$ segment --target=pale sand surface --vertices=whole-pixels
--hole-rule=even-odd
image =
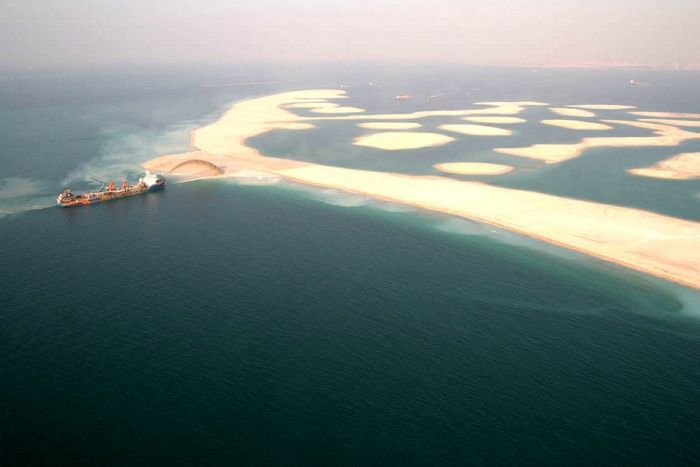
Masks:
[[[660,118],[679,118],[696,119],[700,119],[700,113],[685,113],[663,112],[634,111],[628,113],[633,115],[645,117]]]
[[[462,117],[463,120],[469,121],[477,123],[484,123],[507,124],[512,124],[523,123],[527,121],[525,119],[517,117],[493,116],[494,117],[486,116],[474,116],[472,117]]]
[[[583,109],[560,107],[553,107],[548,109],[559,115],[573,117],[581,117],[583,118],[594,117],[597,115],[594,113]]]
[[[633,109],[637,107],[629,105],[609,104],[578,104],[576,105],[567,105],[566,107],[570,107],[576,108],[596,110],[622,110]]]
[[[541,102],[533,101],[489,101],[487,102],[476,102],[475,105],[498,106],[506,106],[510,105],[523,106],[547,106],[550,104]]]
[[[331,107],[327,107],[315,108],[311,109],[311,112],[326,114],[336,114],[357,113],[362,113],[366,110],[359,108],[347,106],[339,106],[337,107],[333,106]]]
[[[635,175],[658,178],[669,179],[687,179],[700,178],[700,151],[693,153],[682,153],[659,162],[651,167],[632,169],[628,169],[628,172]],[[697,247],[700,248],[700,243]]]
[[[416,149],[443,145],[454,141],[454,138],[439,133],[417,132],[384,132],[356,137],[353,143],[354,145],[370,147],[385,150],[397,150]]]
[[[331,108],[339,107],[339,104],[323,101],[315,101],[313,102],[306,101],[302,102],[293,104],[285,105],[284,108],[289,108],[293,109],[300,108],[314,109]]]
[[[454,180],[442,177],[415,176],[332,167],[264,156],[245,144],[246,139],[276,129],[299,129],[312,127],[299,122],[303,119],[283,109],[280,105],[298,103],[302,99],[331,99],[343,96],[342,90],[314,90],[279,94],[237,103],[215,122],[193,132],[192,145],[199,150],[196,154],[175,154],[156,158],[143,164],[146,169],[165,173],[189,157],[209,162],[224,170],[224,176],[234,176],[243,170],[280,176],[300,183],[337,189],[480,221],[523,234],[693,287],[700,288],[700,247],[700,223],[683,220],[635,209],[589,202],[526,191],[503,188],[480,183]]]
[[[526,147],[512,148],[495,148],[494,151],[509,155],[541,160],[549,164],[559,162],[580,156],[583,152],[591,148],[610,147],[642,147],[665,146],[676,146],[687,140],[700,138],[700,133],[689,132],[672,126],[644,122],[621,120],[602,120],[607,123],[633,126],[653,130],[655,136],[641,137],[587,137],[577,143],[559,144],[537,144]]]
[[[418,123],[414,122],[368,122],[364,123],[359,123],[358,126],[362,128],[368,129],[387,130],[400,130],[413,129],[422,127],[422,125]]]
[[[454,162],[452,163],[445,163],[435,164],[434,167],[439,170],[447,173],[469,175],[500,175],[513,171],[513,166],[500,164],[472,162]]]
[[[610,130],[614,128],[604,124],[587,121],[582,121],[562,119],[550,119],[548,120],[542,120],[541,123],[547,125],[559,127],[568,129],[577,130],[586,130],[599,131]]]
[[[700,128],[700,121],[694,120],[688,120],[666,119],[640,119],[638,120],[644,122],[657,123],[667,125],[686,127],[696,127]]]
[[[508,136],[513,134],[511,130],[481,125],[457,124],[445,124],[437,127],[442,130],[459,133],[467,135],[480,136]]]

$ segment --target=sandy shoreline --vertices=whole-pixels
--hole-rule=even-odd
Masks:
[[[571,117],[581,117],[586,118],[595,117],[596,114],[587,110],[575,108],[569,108],[553,107],[548,110],[559,115]]]
[[[276,129],[301,130],[312,127],[312,119],[305,119],[286,110],[281,106],[303,102],[307,99],[330,99],[342,97],[344,92],[335,90],[313,90],[279,94],[237,103],[215,122],[193,132],[192,143],[199,152],[163,156],[144,163],[147,169],[166,173],[178,164],[183,168],[187,168],[187,158],[208,162],[223,170],[223,176],[234,176],[244,170],[269,173],[304,184],[332,188],[475,220],[493,225],[689,286],[700,289],[700,250],[696,247],[700,239],[700,224],[640,210],[596,203],[436,176],[416,176],[333,167],[265,156],[245,144],[246,139]],[[194,169],[201,168],[202,164],[189,164]]]

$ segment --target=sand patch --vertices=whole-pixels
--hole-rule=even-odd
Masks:
[[[634,175],[658,178],[667,179],[689,179],[700,178],[700,151],[693,153],[683,153],[664,160],[657,163],[653,166],[644,168],[628,169],[627,171]]]
[[[526,147],[514,148],[495,148],[494,152],[515,156],[541,160],[549,164],[556,163],[580,156],[585,151],[592,148],[609,147],[638,147],[675,146],[687,140],[700,138],[700,134],[683,130],[676,127],[645,122],[621,120],[603,120],[603,122],[651,129],[656,136],[640,137],[591,137],[582,139],[579,143],[559,144],[537,144]]]
[[[302,109],[315,109],[332,108],[339,107],[339,104],[323,101],[316,101],[314,102],[303,102],[292,104],[285,105],[284,108],[293,109],[301,108]]]
[[[447,173],[469,175],[500,175],[513,171],[513,166],[507,165],[489,163],[467,162],[455,162],[453,163],[447,163],[435,164],[434,167],[439,170]]]
[[[400,130],[413,129],[422,127],[422,125],[418,123],[412,122],[367,122],[358,124],[359,127],[367,129],[384,130]]]
[[[700,119],[700,113],[685,113],[663,112],[634,111],[633,112],[629,112],[629,114],[645,117],[660,118],[672,118]]]
[[[586,109],[595,110],[622,110],[633,109],[637,106],[626,105],[610,104],[579,104],[575,105],[568,105],[565,107]]]
[[[594,113],[583,109],[573,108],[551,107],[549,110],[559,115],[571,117],[578,117],[585,118],[594,117],[597,115]]]
[[[613,127],[604,124],[586,121],[582,121],[561,119],[552,119],[550,120],[542,120],[541,123],[547,125],[574,130],[583,130],[598,131],[611,130]]]
[[[383,132],[357,137],[352,144],[356,145],[385,150],[400,150],[415,149],[439,146],[452,142],[454,138],[442,134],[422,132]]]
[[[359,108],[347,106],[332,106],[330,107],[314,108],[310,111],[315,113],[330,114],[337,114],[358,113],[362,113],[366,110]]]
[[[523,123],[527,121],[527,120],[518,117],[492,116],[494,117],[484,116],[475,116],[471,117],[462,117],[463,120],[478,123],[484,123],[507,124],[512,124]]]
[[[445,124],[438,127],[439,129],[447,131],[455,132],[467,135],[478,136],[508,136],[513,134],[511,130],[481,125],[455,124]]]

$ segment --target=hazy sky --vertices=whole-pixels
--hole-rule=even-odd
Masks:
[[[0,19],[0,66],[103,65],[129,63],[215,62],[296,60],[309,61],[438,61],[480,64],[555,64],[578,62],[624,62],[700,65],[700,0],[375,0],[34,0],[10,0],[3,4]]]

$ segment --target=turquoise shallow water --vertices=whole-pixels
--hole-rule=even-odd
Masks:
[[[219,182],[171,184],[164,192],[84,209],[29,211],[0,219],[0,330],[0,456],[5,464],[347,464],[539,464],[690,465],[697,459],[700,328],[697,296],[677,287],[586,258],[463,221],[372,202],[359,197],[286,185],[255,187]],[[32,179],[40,190],[22,195],[31,204],[81,168],[138,171],[131,159],[186,144],[187,128],[212,117],[231,100],[297,85],[280,83],[264,89],[200,88],[198,83],[226,82],[227,72],[218,69],[205,76],[186,75],[178,81],[137,74],[117,79],[93,102],[76,103],[65,95],[73,78],[63,76],[64,87],[46,92],[55,102],[15,99],[0,120],[7,145],[1,159],[2,178]],[[34,134],[47,134],[45,139],[10,131],[13,114],[66,116],[35,121]],[[484,82],[482,75],[454,71],[450,81]],[[337,77],[328,76],[310,84],[331,86]],[[691,111],[669,98],[668,108]],[[41,164],[51,156],[53,169]]]

